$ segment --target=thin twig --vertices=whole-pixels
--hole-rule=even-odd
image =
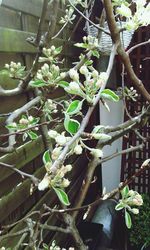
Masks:
[[[26,177],[31,179],[33,183],[37,186],[39,182],[39,179],[34,176],[35,175],[28,174],[18,169],[13,165],[5,164],[7,163],[0,162],[0,166],[11,169],[13,171],[21,175],[21,177]]]

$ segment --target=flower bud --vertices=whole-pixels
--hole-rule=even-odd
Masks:
[[[28,125],[29,122],[28,119],[23,118],[19,120],[19,124],[24,125]]]
[[[48,189],[49,185],[50,181],[48,176],[46,174],[43,179],[38,185],[39,192],[40,191],[44,191],[47,187]]]
[[[80,91],[80,87],[78,83],[74,82],[70,82],[69,87],[72,91],[78,91],[76,92]]]
[[[97,78],[98,76],[99,75],[97,70],[94,70],[92,73],[93,78]]]
[[[9,67],[9,64],[5,64],[5,68],[8,69],[9,69],[10,65]]]
[[[99,149],[92,149],[91,152],[92,155],[97,158],[102,158],[103,156],[103,151]]]
[[[56,160],[59,156],[61,152],[62,148],[63,147],[57,147],[52,151],[52,155],[51,156],[53,160]]]
[[[91,135],[93,136],[91,137],[94,137],[94,139],[100,140],[104,140],[103,141],[111,139],[111,136],[103,133],[95,133]]]
[[[125,17],[129,17],[128,18],[132,16],[132,13],[129,7],[128,8],[125,4],[121,4],[121,6],[117,8],[117,13],[118,13],[123,16]]]
[[[69,164],[65,166],[66,171],[69,172],[72,170],[72,166],[73,165]]]
[[[139,214],[139,209],[135,208],[134,208],[130,210],[132,211],[131,212],[134,214]]]
[[[66,144],[66,137],[63,135],[60,135],[56,136],[55,140],[57,144],[60,144],[58,145],[62,146]]]
[[[64,178],[63,177],[62,185],[64,188],[68,187],[70,185],[70,181],[68,179]]]
[[[129,190],[128,195],[132,197],[133,195],[134,197],[135,191],[134,190]]]
[[[83,154],[82,153],[82,149],[81,145],[76,145],[74,149],[74,153],[77,155]]]
[[[78,70],[73,69],[70,69],[69,71],[69,75],[71,79],[72,79],[76,82],[80,81],[79,80],[79,75],[77,71]]]
[[[48,133],[49,137],[55,139],[57,137],[55,136],[59,136],[58,135],[57,131],[53,130],[49,130]]]
[[[108,74],[105,72],[101,72],[99,78],[101,80],[104,82],[106,82],[108,78]]]
[[[86,65],[82,65],[84,66],[81,66],[80,71],[81,74],[86,75],[87,75],[89,71],[88,70],[87,66]]]

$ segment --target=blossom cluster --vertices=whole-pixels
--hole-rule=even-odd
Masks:
[[[92,103],[93,103],[95,96],[95,95],[100,88],[105,84],[108,78],[107,74],[106,72],[102,72],[100,73],[91,66],[87,66],[84,64],[77,72],[77,70],[72,68],[69,72],[69,75],[72,80],[69,85],[70,86],[65,87],[65,91],[71,94],[73,94],[78,95],[87,100],[87,102]],[[84,76],[84,80],[82,84],[80,81],[79,73],[80,74]]]
[[[124,26],[127,30],[134,30],[138,29],[138,27],[142,26],[146,26],[150,24],[149,11],[150,13],[150,3],[148,3],[148,5],[146,0],[132,0],[131,4],[128,3],[128,1],[122,1],[114,0],[114,5],[117,6],[116,9],[116,13],[126,18],[126,22]],[[132,12],[130,7],[132,6],[133,3],[135,6],[135,10],[134,15]]]
[[[5,68],[8,70],[9,74],[10,77],[13,78],[22,78],[25,74],[25,66],[22,66],[20,62],[16,63],[16,62],[11,61],[10,64],[5,64]]]
[[[65,188],[69,186],[70,182],[66,177],[65,179],[65,175],[72,170],[72,166],[69,164],[65,166],[63,164],[56,172],[54,176],[51,172],[51,164],[49,163],[48,162],[45,166],[47,173],[39,184],[38,187],[39,190],[42,191],[43,191],[49,187],[58,188],[64,189]]]

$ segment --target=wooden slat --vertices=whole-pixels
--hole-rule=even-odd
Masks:
[[[0,8],[0,25],[1,27],[10,28],[17,29],[21,29],[20,14],[20,13],[12,11],[12,10],[1,7]]]
[[[0,27],[0,52],[4,52],[27,53],[34,53],[36,52],[36,48],[27,42],[26,39],[30,37],[34,37],[36,36],[34,33],[16,30]],[[67,50],[66,54],[65,51],[61,53],[64,54],[64,52],[66,57],[67,56],[72,56],[71,48],[73,48],[72,43],[64,40],[62,39],[57,38],[54,43],[52,40],[51,44],[55,43],[56,48],[57,47],[62,46],[68,46],[68,52]]]
[[[30,53],[35,53],[36,51],[36,49],[30,44],[26,41],[27,38],[32,36],[36,36],[35,35],[34,33],[19,31],[21,30],[16,30],[5,28],[0,27],[0,51],[3,52],[20,52],[25,53],[23,52]]]
[[[3,197],[0,201],[0,222],[4,220],[17,208],[30,196],[30,191],[31,181],[28,179],[27,179],[20,185],[10,193],[6,196]],[[36,176],[40,178],[42,177],[40,176],[44,176],[45,170],[44,166],[36,171],[35,176]]]
[[[2,0],[1,3],[1,5],[5,7],[10,8],[16,11],[21,11],[21,12],[29,14],[35,16],[40,17],[41,15],[41,13],[43,1],[39,0],[27,0],[23,1],[19,0]],[[48,19],[51,17],[49,16],[53,14],[53,7],[49,8],[46,15],[46,19]],[[61,14],[64,12],[60,9],[59,8],[59,13]]]
[[[44,145],[42,140],[40,136],[37,140],[33,141],[31,141],[20,147],[14,152],[3,156],[3,157],[0,158],[0,162],[8,163],[9,164],[13,164],[19,169],[31,161],[44,151]],[[8,170],[10,169],[5,169],[4,167],[0,167],[0,182],[12,175],[12,171]]]

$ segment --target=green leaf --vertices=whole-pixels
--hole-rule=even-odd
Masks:
[[[71,134],[73,134],[77,133],[78,129],[79,131],[80,124],[77,120],[71,119],[70,118],[67,114],[64,121],[64,126],[66,130],[67,131]]]
[[[4,126],[9,129],[17,129],[17,126],[12,125],[14,124],[11,125],[12,124]]]
[[[76,114],[81,110],[82,106],[82,104],[83,102],[78,100],[74,100],[69,106],[66,112],[67,114],[72,115]]]
[[[115,92],[109,89],[104,89],[101,93],[100,97],[106,99],[110,100],[111,101],[118,102],[119,100],[119,96],[115,94]]]
[[[126,186],[121,190],[121,194],[123,198],[127,196],[129,192],[129,188],[130,187]]]
[[[125,210],[125,222],[128,229],[130,229],[132,225],[131,217],[129,213]]]
[[[89,46],[87,44],[83,43],[76,43],[74,46],[81,48],[85,48],[85,49]]]
[[[97,58],[101,57],[100,56],[98,51],[97,50],[93,50],[92,53],[92,55],[96,57]]]
[[[51,158],[50,155],[49,150],[48,150],[44,152],[43,156],[42,160],[43,158],[43,162],[46,166],[46,162],[47,163],[51,162]]]
[[[93,62],[92,60],[87,60],[85,63],[86,66],[90,66]]]
[[[120,203],[115,206],[115,210],[119,211],[120,210],[124,208],[124,205],[121,203]]]
[[[96,133],[104,133],[105,128],[106,127],[102,125],[98,125],[96,126],[95,126],[92,132],[93,134]]]
[[[66,81],[60,81],[58,84],[59,86],[64,88],[69,86],[69,83]]]
[[[44,82],[40,80],[36,80],[34,81],[30,81],[29,85],[30,83],[30,86],[35,87],[43,87],[48,85]]]
[[[60,54],[62,50],[62,46],[59,47],[54,50],[58,53],[56,54]]]
[[[43,243],[43,246],[44,250],[49,250],[49,248],[47,244]]]
[[[30,139],[34,140],[38,138],[38,136],[35,132],[31,131],[28,131],[27,133],[30,138]]]
[[[67,206],[71,205],[70,204],[68,197],[68,196],[63,190],[59,188],[54,188],[53,186],[53,188],[57,195],[61,203]]]

